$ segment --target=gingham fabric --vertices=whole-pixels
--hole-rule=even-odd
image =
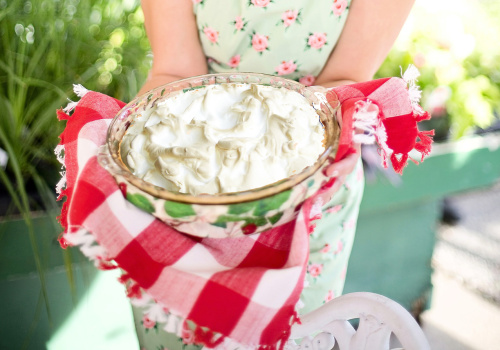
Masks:
[[[215,346],[226,337],[244,345],[254,347],[260,346],[272,348],[282,344],[288,337],[290,327],[295,318],[295,306],[301,293],[308,253],[308,231],[301,211],[298,219],[260,234],[238,238],[216,239],[201,239],[178,232],[125,200],[113,177],[97,163],[97,151],[104,143],[109,122],[125,104],[107,96],[89,91],[80,101],[71,117],[60,111],[59,118],[68,120],[60,143],[64,148],[67,185],[60,195],[68,197],[62,212],[61,221],[66,230],[61,242],[72,245],[78,245],[88,257],[95,260],[97,266],[103,269],[118,267],[127,272],[122,278],[128,289],[128,295],[136,300],[144,298],[144,292],[162,306],[165,312],[162,316],[165,326],[177,332],[188,326],[186,320],[196,323],[196,342],[209,346]],[[174,330],[167,322],[169,315],[181,321]]]
[[[409,157],[409,152],[414,149],[420,153],[421,161],[431,152],[432,137],[435,131],[418,131],[418,122],[432,117],[418,105],[421,93],[416,83],[419,73],[417,69],[411,65],[405,72],[402,78],[393,77],[374,80],[366,82],[336,87],[330,90],[326,95],[327,100],[334,105],[340,104],[343,123],[343,130],[337,157],[343,157],[348,150],[353,141],[365,143],[377,142],[380,147],[382,159],[384,167],[388,167],[389,158],[396,173],[402,174],[404,168],[407,164],[408,160],[417,161]]]
[[[333,184],[334,178],[316,195],[305,202],[295,220],[262,233],[235,238],[213,239],[193,237],[175,230],[127,202],[113,177],[96,162],[99,149],[104,143],[109,122],[125,104],[100,93],[87,92],[76,106],[72,116],[58,110],[59,120],[68,120],[56,151],[66,169],[64,181],[59,184],[60,198],[66,197],[60,219],[65,231],[61,238],[61,244],[77,246],[101,269],[121,268],[125,272],[121,279],[134,303],[144,306],[149,318],[163,325],[165,330],[181,335],[186,328],[194,332],[194,342],[210,347],[215,347],[228,339],[244,348],[274,349],[283,347],[289,335],[291,325],[298,320],[295,311],[303,285],[308,256],[308,235],[314,225],[312,221],[320,217],[320,211],[315,210],[315,200]],[[339,100],[350,106],[349,101],[358,100],[367,101],[366,96],[379,106],[375,116],[417,115],[410,101],[406,84],[390,79],[334,89],[335,94],[326,95],[332,101]],[[363,115],[358,104],[353,113],[343,107],[344,118],[340,145],[337,160],[349,154],[352,150],[354,120]],[[389,84],[389,90],[384,90],[384,84]]]

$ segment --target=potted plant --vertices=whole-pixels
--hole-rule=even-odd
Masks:
[[[127,101],[135,95],[149,68],[148,44],[143,27],[143,18],[137,1],[124,3],[120,1],[29,1],[0,1],[0,233],[0,294],[9,296],[0,303],[0,348],[41,347],[67,314],[61,311],[61,303],[71,307],[83,290],[77,290],[82,278],[78,263],[80,257],[76,251],[59,249],[57,242],[61,229],[56,219],[60,210],[54,189],[60,177],[60,166],[54,154],[54,149],[63,125],[57,121],[55,111],[65,106],[72,95],[72,84],[83,84],[87,87]],[[60,288],[53,288],[55,270],[64,278],[57,279]],[[35,270],[37,279],[30,278]],[[50,271],[50,283],[46,282]]]

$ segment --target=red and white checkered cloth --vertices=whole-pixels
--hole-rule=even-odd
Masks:
[[[296,220],[258,234],[235,238],[214,239],[194,237],[177,231],[151,215],[137,208],[127,201],[112,176],[97,163],[98,150],[105,142],[108,125],[125,103],[99,93],[87,92],[77,104],[72,115],[58,111],[59,120],[68,120],[56,152],[66,168],[65,176],[59,185],[60,198],[67,197],[60,218],[65,231],[61,239],[61,244],[78,246],[100,269],[122,268],[125,272],[120,281],[126,285],[128,295],[137,303],[148,307],[149,319],[165,324],[165,329],[180,334],[185,330],[194,331],[194,342],[213,347],[228,339],[248,348],[273,349],[283,347],[290,333],[291,325],[298,320],[294,309],[301,293],[308,256],[308,235],[311,230],[312,220],[320,217],[314,207],[314,197],[305,202]],[[407,111],[411,106],[406,83],[399,79],[395,81],[387,80],[334,89],[338,96],[326,95],[332,101],[339,99],[352,109],[354,99],[367,103],[367,96],[379,107],[375,117],[380,118],[382,111],[386,118],[404,114],[414,115],[415,108]],[[352,147],[353,133],[352,119],[356,120],[356,113],[372,115],[369,105],[358,105],[352,113],[342,106],[345,117],[337,160],[349,154]],[[375,93],[388,84],[390,96]],[[333,184],[333,179],[324,189]]]
[[[416,82],[420,72],[411,64],[400,79],[395,77],[379,79],[366,82],[336,87],[330,90],[326,95],[327,100],[333,105],[340,105],[343,123],[339,149],[337,153],[337,159],[344,157],[349,150],[353,142],[364,143],[370,143],[377,142],[380,148],[384,167],[388,167],[389,158],[395,171],[401,175],[409,160],[419,163],[408,155],[414,149],[421,153],[421,161],[430,153],[434,131],[418,131],[418,122],[429,119],[431,116],[420,107],[419,102],[421,94]]]
[[[104,143],[109,122],[125,104],[103,94],[88,92],[80,101],[71,117],[59,111],[59,118],[68,120],[60,143],[64,148],[67,184],[60,196],[66,196],[61,221],[66,230],[62,240],[68,244],[80,246],[85,254],[96,261],[98,267],[106,269],[118,266],[127,272],[122,281],[128,286],[129,296],[138,299],[144,291],[168,310],[166,314],[173,314],[184,320],[192,321],[199,326],[195,331],[195,341],[208,346],[216,345],[226,337],[249,347],[266,346],[272,348],[285,342],[295,318],[295,307],[301,293],[308,254],[308,232],[305,221],[300,218],[260,234],[238,238],[202,239],[181,233],[126,201],[112,176],[97,163],[97,151]]]

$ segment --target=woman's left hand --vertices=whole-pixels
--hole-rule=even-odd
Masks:
[[[358,143],[352,146],[356,152],[351,153],[341,160],[335,162],[330,165],[326,168],[326,175],[335,178],[335,181],[331,188],[321,195],[320,196],[323,203],[324,204],[328,203],[336,192],[340,189],[343,184],[345,183],[347,176],[353,172],[360,157],[361,147]]]

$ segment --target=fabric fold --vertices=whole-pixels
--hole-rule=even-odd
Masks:
[[[377,143],[380,147],[383,166],[388,168],[389,159],[395,172],[401,174],[410,159],[417,164],[419,162],[408,155],[413,149],[421,153],[421,162],[431,151],[432,138],[434,131],[420,131],[417,124],[424,120],[430,119],[430,115],[418,105],[421,93],[416,83],[419,73],[415,66],[410,66],[401,78],[384,78],[361,83],[350,84],[332,88],[327,92],[326,97],[329,102],[340,105],[341,116],[343,123],[343,128],[351,128],[350,133],[343,129],[339,150],[336,156],[341,157],[344,152],[349,152],[352,142],[367,143]]]
[[[195,342],[212,348],[227,338],[233,342],[249,348],[265,347],[271,349],[283,347],[288,337],[292,323],[297,321],[295,310],[302,289],[308,255],[308,228],[304,219],[308,214],[304,209],[299,214],[299,218],[261,233],[237,238],[202,239],[179,232],[128,202],[115,180],[97,161],[98,148],[104,144],[109,122],[125,104],[108,96],[90,91],[75,105],[71,116],[59,110],[59,117],[67,123],[57,150],[65,155],[60,157],[66,168],[66,187],[61,190],[61,198],[66,197],[60,219],[65,231],[60,240],[63,246],[77,246],[101,269],[122,268],[125,272],[119,281],[125,285],[127,295],[134,303],[143,305],[144,311],[151,319],[162,321],[165,328],[180,334],[188,327],[193,333]]]
[[[113,98],[78,86],[74,89],[82,98],[67,109],[57,111],[58,118],[67,122],[56,150],[57,157],[64,166],[63,178],[57,187],[60,199],[66,198],[59,220],[65,229],[59,241],[63,247],[76,246],[102,270],[121,268],[124,272],[120,280],[133,304],[143,308],[145,316],[163,326],[166,331],[177,333],[180,337],[187,332],[193,333],[195,343],[211,347],[228,342],[244,349],[280,349],[284,347],[293,324],[299,321],[295,309],[302,291],[308,258],[308,237],[314,229],[314,221],[322,217],[317,208],[322,197],[337,179],[331,177],[317,193],[305,201],[298,211],[296,219],[257,234],[219,239],[194,237],[178,231],[127,201],[119,184],[97,161],[99,148],[105,144],[108,126],[112,119],[125,104]],[[401,173],[408,160],[408,153],[415,148],[423,157],[429,153],[433,135],[431,131],[418,131],[417,122],[429,117],[410,97],[407,81],[395,77],[335,88],[326,93],[326,97],[332,104],[341,102],[342,128],[336,162],[354,152],[353,142],[378,142],[381,147],[384,165],[389,158],[396,172]]]

